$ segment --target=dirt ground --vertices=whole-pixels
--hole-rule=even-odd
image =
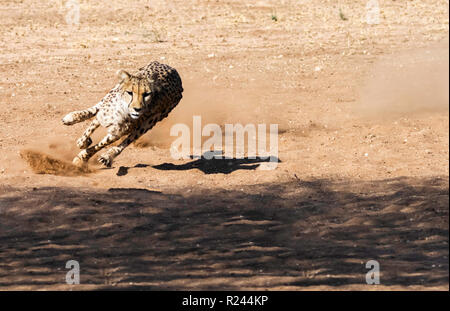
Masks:
[[[116,0],[108,2],[81,0],[79,25],[68,25],[66,1],[1,0],[0,11],[0,290],[134,289],[389,290],[449,290],[448,244],[449,162],[448,63],[448,1],[428,0],[424,1],[380,0],[380,24],[366,24],[366,1],[285,0],[259,1],[212,0],[172,1]],[[120,155],[109,169],[102,168],[91,159],[88,171],[75,172],[68,166],[77,152],[76,141],[88,123],[63,126],[60,120],[66,113],[95,105],[117,82],[116,71],[122,69],[132,71],[155,59],[175,67],[182,77],[185,96],[169,117]],[[178,122],[191,126],[193,114],[201,116],[203,123],[279,124],[277,169],[263,170],[264,161],[245,158],[173,160],[170,153],[170,127]],[[66,262],[73,259],[80,263],[81,285],[65,285]],[[380,264],[380,285],[366,285],[366,261],[377,260]],[[44,174],[36,173],[36,169],[46,165]],[[94,133],[94,142],[105,132]]]

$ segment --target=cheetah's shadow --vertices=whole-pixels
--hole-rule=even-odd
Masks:
[[[229,158],[222,157],[220,158],[212,157],[223,154],[219,151],[205,152],[200,158],[192,155],[191,154],[190,159],[194,159],[194,161],[182,164],[165,163],[157,165],[153,165],[152,167],[159,170],[185,170],[198,169],[205,174],[229,174],[237,170],[256,170],[260,165],[260,163],[267,162],[271,162],[282,163],[277,157],[269,157],[265,158],[259,157]],[[123,176],[127,174],[130,167],[121,166],[117,172],[117,176]],[[148,167],[148,164],[137,164],[132,168]]]

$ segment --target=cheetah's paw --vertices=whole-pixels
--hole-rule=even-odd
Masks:
[[[73,114],[71,113],[67,114],[62,120],[62,123],[65,125],[71,125],[77,122],[76,121],[74,118]]]
[[[86,163],[86,162],[82,160],[79,156],[77,156],[73,159],[72,163],[76,166],[81,167],[85,165]]]
[[[112,163],[112,159],[108,154],[104,154],[100,156],[98,160],[100,163],[106,167],[111,167]]]
[[[77,146],[81,149],[85,149],[89,147],[92,143],[92,139],[89,137],[86,138],[82,137],[77,140]]]

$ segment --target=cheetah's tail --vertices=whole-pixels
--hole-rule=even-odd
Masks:
[[[66,125],[71,125],[84,121],[93,117],[97,114],[98,110],[99,110],[97,106],[92,107],[85,110],[77,111],[72,112],[66,115],[62,120],[63,124]]]

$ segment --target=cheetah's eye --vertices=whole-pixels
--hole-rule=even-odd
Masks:
[[[144,93],[143,95],[144,101],[148,102],[150,99],[150,93]]]
[[[128,91],[127,92],[131,97],[133,94],[133,93]]]

